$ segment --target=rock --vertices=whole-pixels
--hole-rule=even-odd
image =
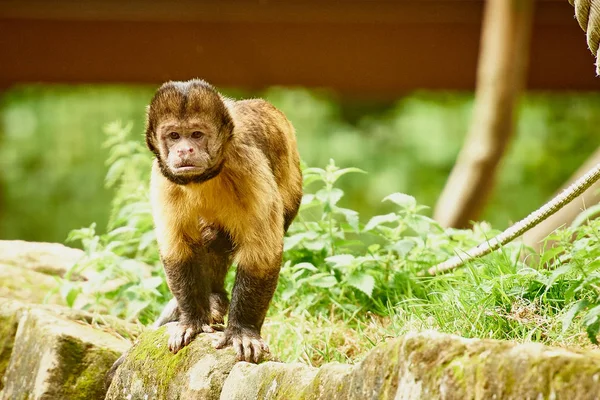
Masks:
[[[59,284],[52,276],[48,275],[24,268],[4,264],[0,264],[0,297],[9,298],[34,303],[41,303],[45,301],[54,304],[64,304],[63,299],[59,296],[58,291]]]
[[[35,242],[31,242],[15,240],[0,240],[0,264],[8,265],[18,267],[45,274],[62,276],[77,263],[76,262],[83,258],[85,254],[82,250],[68,247],[58,243]]]
[[[45,311],[53,315],[89,325],[94,328],[132,341],[137,338],[144,328],[143,326],[129,323],[112,316],[98,315],[94,315],[85,311],[54,305],[44,305],[23,303],[15,300],[2,298],[0,296],[0,377],[2,377],[8,365],[12,350],[19,321],[26,312],[33,309],[37,309]],[[0,389],[2,389],[2,382],[0,379]]]
[[[300,392],[302,388],[307,386],[317,373],[317,369],[309,367],[303,364],[285,364],[274,362],[269,362],[257,365],[244,362],[240,362],[233,368],[226,381],[220,398],[231,400],[270,399],[278,398],[283,399],[292,398]]]
[[[156,330],[144,332],[128,353],[122,365],[118,368],[108,391],[106,399],[189,399],[218,399],[225,379],[236,362],[235,352],[231,347],[219,350],[214,349],[212,342],[218,338],[221,333],[208,334],[204,333],[197,336],[190,345],[185,347],[175,355],[169,352],[167,345],[168,336],[166,330],[175,325],[171,323]]]
[[[0,377],[4,376],[4,374],[8,366],[13,347],[15,337],[22,308],[22,303],[16,301],[0,299]],[[0,391],[3,387],[3,382],[0,378]]]
[[[129,347],[129,343],[108,333],[97,330],[86,324],[73,321],[53,314],[49,311],[33,307],[29,309],[16,311],[21,314],[10,360],[3,379],[4,387],[0,397],[2,400],[17,399],[103,399],[105,394],[102,377],[121,353]]]
[[[568,350],[549,347],[534,343],[521,344],[492,340],[468,339],[429,331],[407,335],[374,348],[361,363],[355,366],[327,364],[317,370],[302,365],[271,363],[256,365],[240,363],[233,368],[225,383],[221,396],[222,400],[277,399],[293,400],[298,399],[467,399],[600,399],[600,353],[593,351]]]
[[[258,365],[242,362],[235,365],[224,384],[220,399],[226,400],[277,399],[336,399],[342,382],[352,370],[352,366],[334,363],[325,365],[318,369],[301,364],[285,364],[273,362],[268,362]]]
[[[537,343],[526,343],[522,344],[493,340],[465,339],[457,336],[428,331],[407,335],[376,348],[355,369],[348,380],[344,382],[338,393],[341,398],[355,399],[374,398],[419,399],[574,399],[600,399],[600,353],[592,351],[568,350],[548,347]]]

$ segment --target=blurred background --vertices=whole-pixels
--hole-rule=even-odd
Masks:
[[[133,123],[132,135],[143,141],[145,107],[157,85],[167,80],[205,79],[233,97],[262,96],[283,110],[296,127],[301,155],[307,165],[323,167],[332,157],[340,167],[356,166],[369,173],[340,180],[346,194],[344,207],[356,209],[365,217],[386,212],[382,197],[398,190],[415,196],[420,203],[434,207],[454,165],[472,121],[484,9],[483,0],[332,1],[304,0],[282,2],[239,0],[226,1],[56,0],[51,1],[1,0],[0,9],[0,238],[63,242],[70,230],[97,222],[99,232],[106,226],[112,193],[104,187],[107,152],[103,127],[114,120]],[[501,229],[543,204],[600,146],[600,80],[596,77],[593,58],[568,0],[537,0],[527,40],[528,66],[516,107],[514,133],[499,164],[495,183],[480,217]]]

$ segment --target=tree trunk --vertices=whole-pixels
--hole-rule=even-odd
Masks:
[[[528,64],[529,43],[533,13],[533,0],[488,0],[485,7],[481,40],[474,111],[468,136],[435,209],[434,217],[443,227],[465,227],[479,216],[492,188],[496,168],[512,135],[514,123],[514,108],[523,86]]]

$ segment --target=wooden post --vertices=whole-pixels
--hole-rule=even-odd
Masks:
[[[477,219],[485,204],[493,186],[497,166],[512,135],[514,124],[514,109],[523,86],[528,64],[528,56],[533,13],[533,0],[488,0],[485,7],[481,40],[474,109],[470,130],[456,163],[435,208],[434,217],[444,227],[466,227],[473,220]]]

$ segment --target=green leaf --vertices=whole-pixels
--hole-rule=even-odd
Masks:
[[[341,169],[333,173],[334,182],[335,181],[336,181],[342,176],[349,173],[361,173],[366,174],[366,171],[362,170],[358,168],[350,167],[351,168],[347,168]]]
[[[428,218],[424,216],[416,214],[418,215],[410,215],[405,221],[410,228],[414,230],[417,234],[424,235],[429,233],[431,224]]]
[[[132,318],[138,316],[140,312],[150,305],[150,301],[148,300],[143,301],[137,300],[133,300],[130,302],[128,302],[127,307],[127,311],[126,313],[128,318]]]
[[[388,214],[375,216],[371,218],[364,228],[364,231],[369,231],[382,224],[386,223],[397,222],[399,218],[397,214],[393,213]]]
[[[332,188],[331,190],[323,189],[319,190],[316,194],[316,197],[319,201],[332,207],[343,197],[344,192],[340,189],[336,188]]]
[[[320,251],[324,249],[328,246],[328,244],[325,240],[321,239],[315,239],[317,240],[305,241],[303,244],[304,248],[308,250],[316,252]]]
[[[572,305],[562,318],[562,332],[564,335],[571,325],[572,321],[575,316],[589,305],[589,302],[586,300],[580,300]]]
[[[558,246],[544,251],[540,260],[540,264],[543,265],[547,263],[550,260],[554,258],[560,253],[564,251],[564,247],[562,246]]]
[[[302,233],[294,235],[284,237],[284,251],[288,251],[294,248],[300,244],[305,237],[306,236]]]
[[[334,286],[338,283],[335,277],[331,275],[319,274],[321,275],[315,275],[310,279],[306,281],[314,286],[324,288],[329,288]]]
[[[153,277],[145,279],[142,282],[142,287],[145,289],[154,289],[158,287],[163,283],[163,279],[160,277]]]
[[[307,205],[311,203],[315,200],[315,195],[313,194],[304,194],[301,201],[301,205]]]
[[[63,280],[60,289],[60,293],[63,298],[69,307],[73,307],[74,304],[81,291],[76,285],[68,281]]]
[[[571,225],[572,228],[576,228],[582,225],[588,221],[596,218],[600,213],[600,204],[598,204],[588,208],[579,214],[574,220]]]
[[[401,193],[393,193],[383,199],[383,201],[390,201],[394,203],[403,208],[411,208],[415,207],[417,203],[415,198],[409,195]]]
[[[347,254],[339,254],[341,255],[336,255],[328,257],[324,260],[330,263],[334,264],[334,267],[340,267],[350,266],[354,262],[355,258],[353,255]]]
[[[546,291],[550,289],[550,287],[554,284],[556,280],[566,273],[571,271],[573,267],[569,264],[565,264],[558,268],[553,271],[548,280],[546,284],[548,286],[547,287]]]
[[[349,209],[337,207],[335,207],[333,211],[339,213],[343,214],[351,228],[357,233],[359,232],[359,215],[356,211]]]
[[[594,344],[598,344],[597,338],[600,327],[600,318],[599,320],[600,312],[600,305],[597,305],[588,311],[583,318],[583,322],[586,327],[586,331],[588,335],[589,340]]]
[[[364,293],[371,298],[373,290],[375,286],[375,279],[371,275],[364,273],[353,273],[348,277],[346,281],[349,285],[354,287]]]
[[[396,242],[388,246],[388,248],[394,251],[401,256],[404,257],[416,246],[415,242],[409,239],[404,239]]]
[[[296,270],[307,270],[312,272],[316,272],[319,270],[311,263],[307,262],[304,262],[296,264],[292,267]]]
[[[287,301],[293,296],[296,294],[297,290],[298,289],[292,286],[289,286],[285,288],[281,296],[282,300]]]

